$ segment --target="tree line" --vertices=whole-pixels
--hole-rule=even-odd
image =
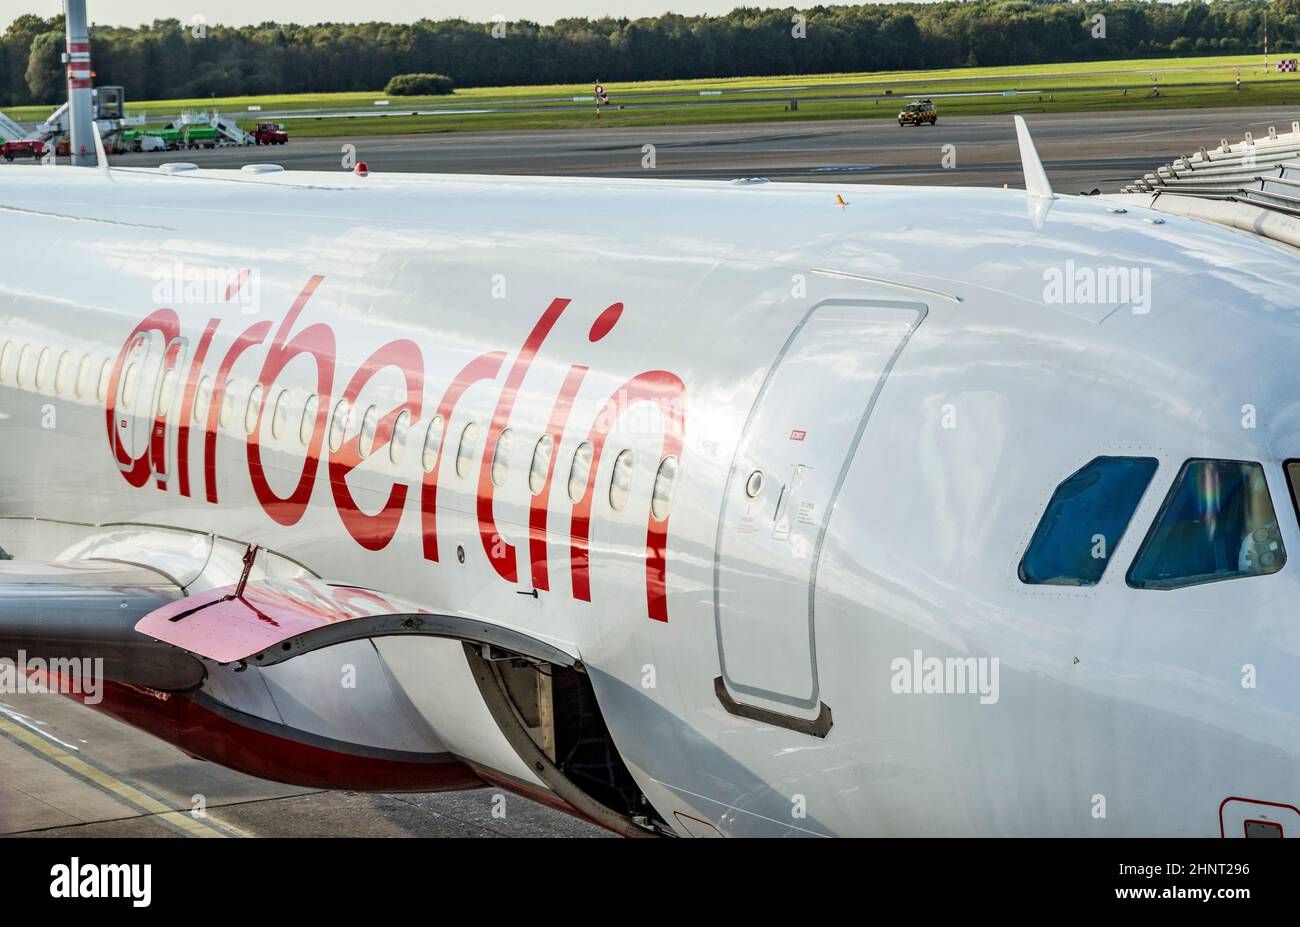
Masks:
[[[396,24],[381,23],[296,25],[269,22],[237,28],[195,20],[161,19],[140,27],[92,26],[91,37],[97,84],[124,84],[129,99],[144,100],[264,94],[378,90],[397,74],[433,72],[448,75],[458,87],[752,76],[1024,64],[1255,51],[1263,46],[1265,12],[1271,49],[1295,49],[1300,38],[1300,0],[1196,0],[1176,4],[1146,0],[1071,3],[1052,0],[947,0],[934,3],[900,3],[777,9],[739,8],[720,16],[665,15],[648,18],[563,19],[546,26],[524,21],[476,23],[457,19]],[[51,104],[64,98],[63,18],[17,17],[0,38],[0,105]],[[1104,16],[1104,37],[1098,35],[1096,14]]]

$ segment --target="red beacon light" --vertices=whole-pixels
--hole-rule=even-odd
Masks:
[[[357,176],[364,177],[368,176],[369,172],[367,162],[362,161],[355,164],[354,172]]]

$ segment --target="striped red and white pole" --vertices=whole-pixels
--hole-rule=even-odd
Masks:
[[[89,42],[80,42],[68,41],[67,46],[67,73],[69,89],[90,89],[93,85]]]
[[[68,100],[67,119],[72,164],[76,166],[93,167],[98,163],[94,138],[93,75],[91,64],[90,41],[86,11],[86,0],[64,0],[66,48],[65,60],[68,83]]]

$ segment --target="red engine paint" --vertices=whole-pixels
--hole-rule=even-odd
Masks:
[[[453,758],[440,762],[410,762],[357,755],[302,742],[239,724],[184,695],[158,692],[116,682],[103,682],[103,700],[94,708],[160,738],[188,754],[259,778],[310,788],[392,792],[461,790],[482,787],[484,781],[462,762]]]

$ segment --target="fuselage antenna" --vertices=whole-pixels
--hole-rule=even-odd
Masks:
[[[1014,117],[1026,189],[1028,195],[1050,199],[1056,198],[1023,117],[1016,115]]]

